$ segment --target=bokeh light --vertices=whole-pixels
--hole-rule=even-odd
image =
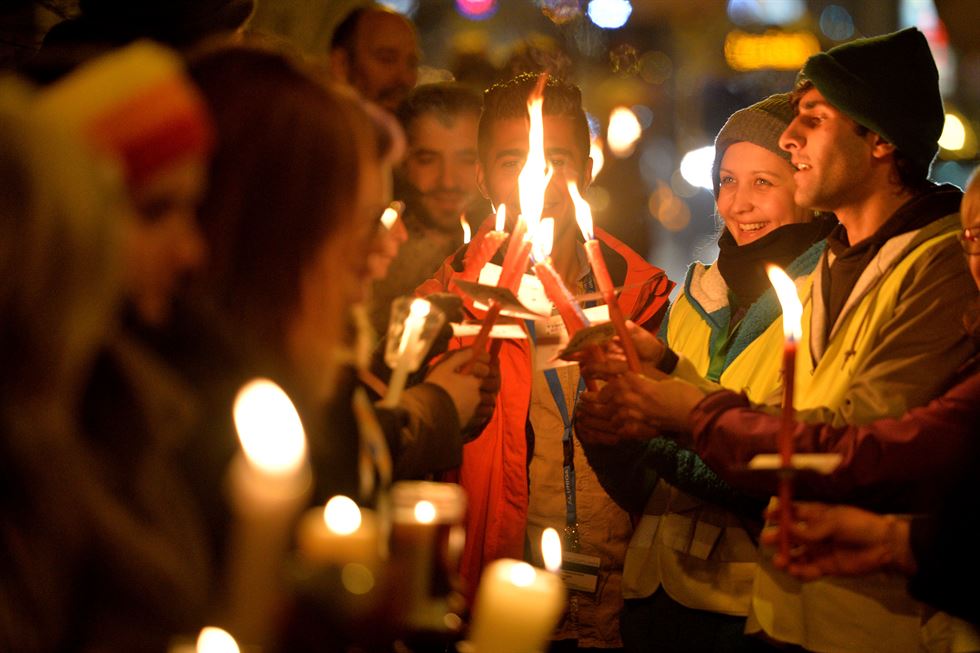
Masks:
[[[633,151],[636,143],[642,132],[641,124],[632,110],[626,107],[615,107],[611,113],[607,130],[607,143],[612,153],[616,156],[622,158],[629,156]]]
[[[836,41],[844,41],[849,39],[854,35],[855,29],[853,19],[847,9],[838,5],[828,5],[821,13],[819,21],[820,28],[823,34],[829,38]]]
[[[714,158],[714,146],[705,146],[686,153],[681,159],[680,172],[686,182],[691,185],[711,190],[713,189],[712,176],[711,170]]]
[[[669,56],[663,52],[659,51],[652,51],[644,54],[640,60],[640,77],[645,81],[652,84],[663,84],[671,77],[673,69],[673,63]]]
[[[938,142],[939,146],[945,150],[954,151],[958,151],[964,147],[966,140],[966,130],[962,121],[957,115],[950,113],[946,113],[943,130]]]
[[[591,0],[588,5],[587,12],[590,19],[597,26],[604,29],[617,29],[623,27],[628,20],[632,12],[632,4],[627,0]]]
[[[650,195],[648,199],[648,209],[651,215],[658,220],[665,229],[672,232],[678,232],[684,229],[689,225],[691,217],[690,210],[685,202],[674,193],[669,186],[661,182],[658,186]]]
[[[491,17],[497,11],[497,0],[456,0],[456,7],[458,12],[463,16],[472,20],[482,20]]]
[[[804,0],[729,0],[727,7],[728,16],[733,23],[743,26],[755,24],[778,25],[784,25],[792,23],[803,17],[806,9]]]
[[[418,9],[418,0],[380,0],[380,4],[392,10],[413,18]]]

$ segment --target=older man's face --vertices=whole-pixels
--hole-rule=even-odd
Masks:
[[[353,53],[348,62],[348,82],[357,89],[362,96],[393,112],[416,84],[420,57],[418,41],[412,25],[402,16],[387,12],[370,12],[363,16],[358,24]]]

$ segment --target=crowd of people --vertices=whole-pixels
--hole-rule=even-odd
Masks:
[[[560,532],[568,597],[550,651],[980,651],[977,565],[969,548],[978,510],[969,484],[977,468],[980,252],[980,176],[961,189],[928,180],[944,118],[935,62],[917,28],[852,41],[809,58],[794,86],[734,112],[716,136],[712,176],[719,228],[717,261],[692,263],[672,302],[673,281],[617,235],[595,228],[642,369],[630,368],[620,336],[598,341],[570,362],[546,356],[561,319],[504,319],[525,335],[478,349],[451,326],[487,315],[456,282],[471,281],[503,206],[510,232],[520,211],[518,176],[529,154],[528,97],[543,94],[543,144],[549,176],[542,214],[555,219],[551,264],[568,289],[591,305],[598,290],[566,182],[586,191],[591,183],[590,132],[581,92],[571,81],[531,66],[480,90],[455,81],[417,85],[422,48],[410,20],[377,4],[360,5],[340,22],[323,57],[302,56],[280,40],[244,32],[250,1],[210,0],[143,11],[112,0],[87,0],[80,17],[52,29],[32,63],[0,78],[0,539],[0,651],[162,651],[208,624],[226,625],[246,642],[289,651],[315,612],[294,611],[283,585],[262,628],[238,630],[228,591],[234,513],[225,486],[240,446],[231,410],[240,387],[257,377],[274,380],[292,399],[306,432],[313,483],[310,507],[342,494],[375,508],[387,489],[363,463],[378,428],[396,479],[458,483],[468,496],[457,581],[460,595],[471,602],[485,566],[502,557],[544,565],[538,544],[546,527]],[[777,452],[783,433],[783,316],[765,265],[785,267],[804,310],[794,373],[794,451],[840,455],[834,470],[793,474],[794,503],[778,505],[779,474],[748,469],[754,455]],[[391,372],[381,361],[391,304],[405,294],[428,298],[448,323],[395,406],[381,401]],[[380,220],[395,199],[403,209],[393,226]],[[490,260],[501,265],[506,244]]]

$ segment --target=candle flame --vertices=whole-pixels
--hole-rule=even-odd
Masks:
[[[544,73],[528,101],[529,128],[528,137],[528,156],[518,178],[521,213],[526,221],[529,234],[533,232],[542,216],[545,193],[553,171],[546,161],[543,142],[543,88],[548,74]]]
[[[551,217],[540,220],[532,237],[532,254],[535,261],[539,262],[543,261],[550,256],[553,247],[554,235],[554,229],[555,221]]]
[[[613,109],[610,115],[607,131],[607,142],[612,153],[616,156],[622,158],[630,155],[642,133],[642,127],[634,112],[629,108],[621,106]]]
[[[196,653],[240,653],[240,649],[234,637],[226,631],[217,627],[206,627],[201,630],[196,643]]]
[[[420,298],[415,298],[410,306],[410,315],[420,318],[426,317],[431,311],[431,303],[427,300]]]
[[[408,348],[410,339],[413,329],[409,328],[413,324],[421,326],[424,325],[425,319],[431,311],[432,304],[427,300],[420,298],[415,298],[410,305],[409,314],[406,319],[399,343],[399,355],[403,355]]]
[[[574,180],[568,180],[567,185],[569,194],[574,204],[576,220],[586,241],[594,239],[594,225],[591,208],[587,201],[582,197]]]
[[[562,555],[560,539],[556,530],[550,527],[545,529],[542,535],[541,545],[545,568],[552,573],[559,573],[562,563]]]
[[[425,524],[429,524],[435,521],[437,514],[436,508],[432,502],[425,500],[419,500],[414,507],[414,515],[417,522]]]
[[[503,232],[506,227],[506,205],[502,203],[498,205],[495,215],[495,224],[494,231]]]
[[[590,147],[590,157],[592,160],[592,169],[591,173],[593,179],[597,178],[604,165],[604,155],[603,142],[600,137],[591,138]]]
[[[252,465],[271,475],[284,476],[294,473],[302,467],[306,458],[306,442],[302,423],[294,405],[285,392],[269,379],[254,379],[241,388],[234,402],[233,417],[237,432],[246,457]]]
[[[516,562],[508,571],[508,576],[511,583],[519,587],[527,587],[533,584],[536,578],[536,571],[531,565],[525,562]]]
[[[460,223],[463,233],[463,243],[468,244],[471,239],[471,228],[464,215],[460,215]]]
[[[778,266],[770,264],[766,266],[767,274],[773,286],[782,309],[784,334],[787,340],[798,341],[802,338],[802,305],[799,299],[796,287],[791,278]]]
[[[399,201],[394,201],[384,211],[380,219],[385,228],[389,230],[393,227],[395,223],[399,218],[404,209],[405,204]]]
[[[324,508],[323,515],[325,524],[330,531],[339,535],[349,535],[357,531],[361,524],[362,518],[361,511],[354,501],[348,497],[341,495],[337,495],[328,500]]]

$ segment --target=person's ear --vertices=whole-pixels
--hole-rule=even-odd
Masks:
[[[878,159],[881,159],[891,155],[896,151],[896,147],[879,135],[872,132],[874,138],[871,144],[871,150],[872,156]]]
[[[477,165],[476,176],[477,186],[482,196],[487,200],[492,202],[486,182],[482,160]]]
[[[350,83],[350,59],[347,51],[343,47],[339,47],[332,50],[329,57],[331,72],[335,78],[346,83]]]

